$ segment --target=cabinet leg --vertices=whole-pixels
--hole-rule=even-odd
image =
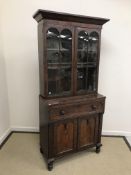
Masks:
[[[49,161],[48,164],[48,169],[50,172],[53,168],[53,162],[55,161]]]
[[[99,153],[101,149],[102,144],[100,143],[99,142],[96,146],[96,153]]]

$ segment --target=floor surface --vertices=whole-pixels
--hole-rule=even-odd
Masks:
[[[86,151],[74,154],[60,159],[54,163],[54,169],[50,172],[47,170],[45,161],[39,151],[39,134],[32,134],[14,133],[5,144],[0,151],[0,175],[131,175],[131,153],[129,149],[122,138],[104,137],[102,138],[102,142],[103,146],[100,153],[98,154],[95,153],[94,150]]]

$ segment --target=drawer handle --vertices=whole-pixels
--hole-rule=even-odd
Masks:
[[[60,112],[60,115],[64,115],[65,113],[64,109],[63,111],[62,109]]]
[[[95,105],[91,105],[91,108],[94,110],[98,109],[97,108],[97,106]]]

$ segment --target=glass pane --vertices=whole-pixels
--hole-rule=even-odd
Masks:
[[[89,40],[88,33],[85,31],[80,31],[78,35],[78,43],[77,58],[77,89],[80,93],[82,90],[86,90],[87,88],[87,73],[88,69],[87,69],[88,53],[88,44]]]
[[[97,82],[96,75],[96,68],[88,68],[88,78],[87,83],[88,81],[87,86],[88,91],[96,91],[96,80]]]
[[[89,41],[88,54],[88,61],[91,62],[95,62],[97,60],[98,54],[98,48],[99,36],[97,32],[92,32],[89,37]]]
[[[71,68],[67,68],[69,69],[60,69],[60,73],[61,77],[60,82],[60,87],[59,92],[63,94],[67,94],[65,93],[71,90]]]
[[[61,69],[56,66],[56,70],[54,65],[51,69],[51,65],[48,69],[48,95],[53,96],[53,95],[55,96],[60,95],[58,96],[66,95],[70,94],[71,86],[71,66],[67,68],[62,68],[61,66]]]
[[[79,31],[78,40],[78,62],[87,62],[87,58],[88,46],[88,33],[85,31],[81,31],[80,33]]]
[[[48,63],[58,63],[59,61],[59,31],[55,28],[49,28],[47,32],[47,57]]]
[[[61,40],[60,45],[61,60],[62,63],[67,63],[67,62],[71,63],[72,59],[71,60],[72,56],[72,34],[70,30],[69,29],[65,29],[61,32],[60,37],[60,42]]]
[[[47,55],[48,63],[58,63],[59,61],[59,49],[58,51],[56,50],[57,51],[53,50],[48,50]]]
[[[78,34],[78,40],[77,57],[77,88],[78,94],[82,94],[87,92],[96,91],[96,86],[97,80],[96,76],[98,51],[99,37],[99,36],[97,32],[91,32],[90,35],[85,31],[80,31]]]
[[[55,50],[59,50],[59,31],[55,28],[49,28],[47,32],[47,49],[48,49],[51,50],[49,49]]]
[[[66,29],[62,30],[62,31],[60,34],[57,29],[53,28],[50,28],[47,32],[47,50],[48,68],[48,95],[51,96],[58,96],[69,95],[71,92],[71,77],[72,51],[72,34],[70,30]]]
[[[86,89],[87,81],[87,75],[86,77],[87,72],[87,68],[78,68],[77,71],[77,80],[78,84],[77,82],[78,86],[77,84],[77,90],[80,90],[78,91],[82,90],[86,90],[87,88]]]
[[[59,74],[58,69],[48,69],[48,95],[53,96],[51,95],[55,95],[58,91],[59,81]]]

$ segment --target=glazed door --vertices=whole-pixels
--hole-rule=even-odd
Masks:
[[[76,125],[76,120],[65,120],[67,121],[62,121],[52,125],[51,127],[50,125],[50,133],[53,133],[50,136],[50,143],[51,147],[50,148],[51,156],[58,156],[68,152],[70,152],[76,149],[76,136],[77,132]]]
[[[89,116],[80,118],[79,120],[78,118],[78,149],[80,149],[84,147],[88,147],[87,146],[95,144],[97,142],[98,132],[98,114],[96,114]]]
[[[76,56],[75,54],[77,71],[76,74],[76,94],[81,94],[92,93],[97,91],[97,82],[98,76],[97,78],[98,73],[99,55],[99,31],[96,31],[92,29],[81,28],[77,28],[76,33]]]
[[[67,96],[72,94],[73,85],[72,81],[73,77],[72,68],[72,59],[73,51],[72,53],[73,47],[73,43],[72,39],[73,35],[73,28],[66,26],[62,26],[50,24],[50,25],[46,27],[46,56],[47,74],[47,78],[46,76],[47,82],[47,96],[51,97],[62,96]]]

